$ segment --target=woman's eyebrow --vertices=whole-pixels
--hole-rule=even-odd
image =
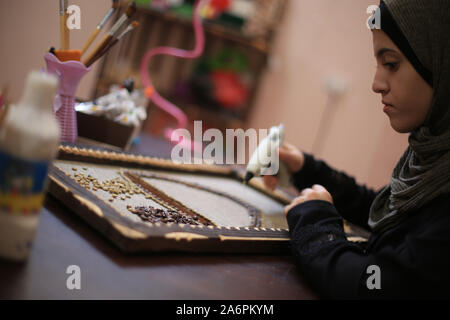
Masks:
[[[377,53],[376,55],[378,58],[382,56],[384,54],[389,52],[391,53],[395,53],[397,54],[398,52],[396,50],[388,48],[381,48]]]

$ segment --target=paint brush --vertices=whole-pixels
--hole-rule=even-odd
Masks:
[[[69,31],[66,24],[67,23],[68,15],[67,11],[68,5],[68,0],[60,0],[60,40],[61,50],[68,50],[70,46],[70,36]]]
[[[98,54],[92,59],[93,61],[88,65],[85,66],[88,67],[94,63],[104,55],[114,46],[127,34],[133,30],[139,25],[139,21],[133,21],[119,36],[115,38]]]
[[[136,12],[136,5],[133,1],[128,7],[126,11],[118,20],[100,42],[91,52],[88,56],[83,62],[86,66],[92,64],[95,57],[114,39],[119,31]]]
[[[113,14],[119,6],[119,0],[113,0],[112,2],[112,6],[106,14],[102,20],[96,27],[88,39],[83,46],[81,50],[81,55],[83,55],[92,43],[103,28],[111,17],[113,16]]]
[[[68,8],[68,0],[66,0],[65,3],[65,11],[64,20],[65,42],[65,46],[64,44],[65,49],[63,50],[70,50],[70,31],[68,27],[67,26],[67,22],[69,18],[69,14],[67,10]]]

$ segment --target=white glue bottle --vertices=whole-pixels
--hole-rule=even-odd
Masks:
[[[39,219],[40,213],[45,195],[48,167],[57,154],[60,135],[59,125],[52,112],[53,101],[59,81],[55,76],[37,72],[31,72],[28,76],[23,96],[19,103],[10,107],[5,119],[0,125],[0,257],[21,261],[26,260],[33,242]]]

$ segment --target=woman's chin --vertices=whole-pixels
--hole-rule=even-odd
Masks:
[[[392,128],[397,132],[403,134],[412,132],[414,129],[407,125],[399,123],[392,119],[390,119],[390,123]]]

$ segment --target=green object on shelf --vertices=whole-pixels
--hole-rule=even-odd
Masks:
[[[136,5],[145,7],[149,7],[152,1],[153,0],[135,0]]]
[[[182,5],[175,7],[171,8],[170,12],[171,11],[174,12],[176,15],[182,18],[191,19],[193,15],[193,6],[189,4],[182,4]]]
[[[234,71],[238,73],[244,72],[248,70],[248,62],[246,57],[244,53],[236,49],[226,48],[221,51],[208,60],[207,65],[208,63],[209,70],[227,70]]]

